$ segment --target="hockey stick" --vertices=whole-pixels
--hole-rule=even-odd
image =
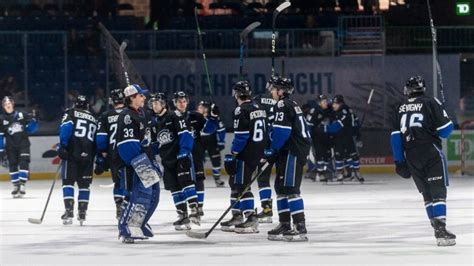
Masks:
[[[427,4],[430,22],[431,31],[432,35],[433,49],[433,56],[436,62],[436,66],[437,74],[439,81],[441,100],[444,106],[445,103],[444,86],[443,82],[442,75],[442,74],[439,62],[437,55],[437,35],[433,20],[430,3],[430,0],[427,0]],[[435,98],[438,95],[434,95]]]
[[[54,178],[48,195],[47,200],[45,205],[40,219],[32,218],[28,218],[28,222],[32,223],[33,224],[41,224],[43,220],[49,203],[56,181],[59,176],[60,171],[62,164],[59,164]]]
[[[374,90],[373,88],[370,92],[369,97],[367,101],[367,104],[365,110],[361,119],[360,126],[361,128],[363,124],[364,123],[367,112],[368,112],[371,101],[374,91]]]
[[[271,49],[272,53],[272,76],[276,75],[275,74],[275,66],[276,46],[276,35],[275,30],[276,24],[276,20],[279,14],[285,9],[291,6],[291,2],[287,1],[288,2],[284,2],[277,7],[274,11],[273,13],[272,26],[272,40],[271,45],[272,45]]]
[[[123,40],[120,46],[119,51],[121,60],[121,64],[123,69],[125,78],[128,87],[130,85],[130,81],[128,72],[125,66],[125,62],[124,57],[125,50],[128,44],[128,42],[127,40]]]
[[[208,237],[213,231],[217,226],[225,217],[231,210],[241,199],[248,190],[250,190],[251,186],[254,182],[256,180],[260,177],[269,165],[269,163],[265,162],[256,175],[251,179],[249,184],[245,187],[243,191],[235,201],[234,203],[229,206],[226,210],[214,224],[207,232],[186,231],[186,235],[189,237],[199,239],[204,239]]]
[[[240,63],[239,70],[239,79],[242,79],[243,75],[243,64],[244,56],[245,42],[247,39],[250,32],[251,32],[256,28],[260,26],[262,24],[259,22],[254,22],[250,24],[240,33],[240,58],[239,65]]]
[[[197,28],[199,45],[201,51],[205,69],[209,90],[211,102],[214,102],[212,86],[209,72],[207,63],[206,56],[203,45],[202,37],[202,33],[200,29],[198,18],[198,9],[199,8],[195,7],[194,12],[195,19]]]

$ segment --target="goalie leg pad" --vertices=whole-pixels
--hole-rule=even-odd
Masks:
[[[161,178],[156,170],[155,166],[153,164],[145,153],[143,153],[133,159],[132,160],[131,164],[140,180],[143,184],[145,188],[148,188],[155,184],[159,182]]]
[[[159,185],[146,188],[144,186],[137,174],[133,174],[133,186],[130,197],[130,201],[126,207],[124,212],[119,222],[119,232],[120,236],[142,239],[146,237],[143,232],[142,227],[146,225],[146,221],[150,218],[157,206],[159,199]]]

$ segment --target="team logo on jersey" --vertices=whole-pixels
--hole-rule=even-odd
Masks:
[[[3,120],[3,124],[4,126],[9,124],[9,121]]]
[[[240,114],[241,113],[241,109],[240,106],[238,107],[234,110],[234,115],[236,115],[236,116]]]
[[[279,108],[280,108],[284,107],[284,102],[285,101],[282,100],[278,101],[277,106]]]
[[[8,129],[8,134],[11,135],[15,134],[16,133],[23,132],[23,126],[21,124],[17,123],[13,123]]]
[[[125,125],[128,125],[132,123],[130,115],[127,114],[124,118],[124,121]]]
[[[174,136],[173,135],[170,131],[169,129],[164,129],[159,132],[157,136],[157,140],[160,144],[161,145],[165,145],[170,143],[174,140]]]
[[[88,157],[89,154],[85,152],[83,152],[79,155],[84,158]]]
[[[343,114],[347,114],[347,110],[345,109],[343,109],[342,112]]]
[[[18,115],[18,120],[22,120],[24,117],[22,112],[19,112]]]

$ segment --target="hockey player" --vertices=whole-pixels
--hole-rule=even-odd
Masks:
[[[448,246],[455,245],[456,236],[446,229],[446,207],[447,187],[449,183],[446,158],[442,151],[441,138],[448,138],[453,129],[453,124],[447,114],[439,100],[423,95],[426,89],[424,79],[418,75],[407,80],[404,90],[408,98],[401,103],[397,108],[391,136],[391,144],[397,173],[404,178],[412,177],[419,191],[423,197],[427,214],[433,228],[438,246]]]
[[[236,198],[241,194],[250,183],[252,177],[252,173],[257,169],[259,162],[262,157],[268,139],[266,113],[260,106],[252,101],[251,96],[251,89],[248,81],[239,81],[233,87],[233,94],[238,104],[234,111],[234,137],[231,149],[231,154],[225,156],[225,166],[226,170],[230,176],[229,182],[231,189],[231,204],[235,202]],[[222,230],[227,231],[231,231],[233,226],[236,233],[258,233],[258,219],[254,209],[254,198],[252,193],[249,189],[237,204],[238,208],[233,209],[233,216],[230,221],[221,222]],[[247,220],[241,222],[244,215]]]
[[[206,118],[204,115],[197,111],[187,111],[189,100],[188,96],[184,91],[180,91],[173,94],[173,102],[177,111],[181,112],[189,126],[193,137],[193,142],[192,155],[196,181],[196,189],[199,207],[198,208],[200,217],[204,215],[203,208],[205,192],[204,191],[205,187],[204,186],[205,175],[204,170],[204,151],[201,136],[201,134],[209,135],[217,131],[218,125],[218,108],[213,104],[211,108],[209,116]]]
[[[325,95],[319,95],[317,99],[318,105],[314,108],[312,108],[306,118],[311,129],[311,133],[314,155],[316,162],[316,176],[312,181],[318,180],[325,181],[329,175],[333,175],[329,171],[329,166],[331,159],[331,150],[333,142],[331,136],[324,132],[324,126],[329,125],[332,119],[333,113],[330,107],[328,97]]]
[[[200,224],[200,218],[198,206],[198,196],[196,191],[195,178],[192,153],[193,149],[193,137],[187,122],[183,113],[179,111],[170,111],[166,103],[166,98],[164,94],[160,93],[149,100],[157,120],[156,126],[157,138],[156,140],[159,146],[159,153],[164,170],[163,174],[165,189],[171,191],[173,199],[178,215],[178,220],[173,223],[176,230],[190,230],[190,221],[198,225]],[[190,213],[188,217],[188,206],[189,204]]]
[[[145,239],[153,236],[152,230],[148,223],[156,208],[159,202],[160,190],[159,182],[161,173],[154,162],[154,155],[150,147],[151,141],[151,135],[150,130],[147,126],[149,123],[143,109],[145,102],[145,91],[138,85],[134,84],[124,88],[125,105],[127,106],[120,113],[118,118],[117,135],[117,146],[120,158],[125,164],[124,174],[125,187],[128,191],[129,197],[128,203],[125,204],[124,209],[119,221],[119,236],[123,243],[133,243],[135,239]]]
[[[0,159],[5,163],[7,159],[11,181],[14,187],[11,193],[14,198],[21,198],[26,194],[25,185],[29,177],[30,149],[30,144],[28,135],[36,132],[38,128],[38,125],[34,116],[34,111],[32,116],[24,112],[15,110],[15,104],[13,99],[6,95],[2,100],[2,106],[5,113],[0,115]]]
[[[113,196],[116,207],[116,218],[120,220],[121,212],[121,208],[125,195],[125,191],[121,186],[121,178],[120,176],[123,172],[122,168],[125,166],[118,153],[117,146],[117,134],[118,118],[124,107],[124,97],[122,89],[115,89],[110,92],[110,101],[113,105],[113,109],[110,110],[103,113],[99,119],[98,124],[98,128],[96,137],[97,155],[94,173],[98,175],[102,174],[106,169],[110,167],[112,178],[114,185],[113,192]]]
[[[207,152],[210,158],[212,166],[212,173],[215,183],[217,187],[223,187],[225,182],[221,180],[221,165],[222,161],[221,156],[221,150],[223,150],[225,146],[225,138],[226,130],[224,125],[222,121],[218,118],[218,128],[215,132],[211,133],[202,133],[201,137],[203,148],[203,152]],[[203,117],[209,117],[212,103],[208,101],[201,101],[198,106],[198,111],[205,116]]]
[[[272,171],[273,163],[267,167],[264,173],[257,179],[258,184],[260,201],[262,210],[257,215],[259,223],[272,223],[273,210],[272,199],[272,190],[270,186],[270,179]],[[273,121],[274,117],[274,107],[277,101],[273,99],[270,92],[272,85],[278,80],[278,76],[272,76],[267,83],[266,87],[268,94],[264,95],[259,95],[254,98],[254,102],[255,102],[262,108],[266,111],[267,115],[267,123],[268,133],[270,136]],[[270,147],[270,138],[268,138],[267,147]]]
[[[360,165],[359,156],[355,146],[354,135],[354,129],[357,127],[356,122],[358,119],[351,109],[345,104],[344,99],[342,95],[336,95],[333,99],[332,104],[335,120],[329,125],[321,125],[320,127],[327,133],[334,135],[335,164],[337,173],[337,181],[342,183],[345,177],[344,174],[344,170],[350,172],[348,176],[356,178],[359,182],[364,183],[364,178],[359,174]]]
[[[95,140],[97,125],[97,120],[89,110],[89,104],[85,96],[79,95],[75,101],[74,107],[67,110],[63,117],[60,127],[58,154],[62,161],[61,169],[63,196],[65,208],[65,212],[61,217],[64,225],[72,224],[74,205],[74,185],[76,182],[79,189],[78,198],[78,220],[82,226],[86,218],[90,194],[90,185],[92,181],[93,166],[93,162],[95,154]]]
[[[307,241],[303,198],[301,196],[300,188],[302,180],[303,170],[311,145],[311,136],[300,106],[294,101],[290,99],[290,95],[295,91],[291,80],[286,78],[278,78],[271,86],[272,97],[277,101],[274,112],[274,123],[273,123],[271,148],[264,152],[268,162],[276,162],[277,174],[275,181],[275,190],[277,194],[277,205],[279,216],[279,225],[268,233],[268,240]],[[295,225],[293,231],[291,228],[291,219]]]

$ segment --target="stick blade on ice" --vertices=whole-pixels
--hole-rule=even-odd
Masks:
[[[33,224],[40,224],[42,223],[41,219],[32,218],[28,218],[28,222],[32,223]]]
[[[278,13],[279,13],[285,9],[291,6],[291,2],[287,1],[288,2],[284,2],[277,7],[275,11]]]
[[[190,231],[186,231],[186,233],[185,233],[188,237],[198,239],[203,239],[207,238],[207,237],[206,233],[200,232],[189,230]]]

